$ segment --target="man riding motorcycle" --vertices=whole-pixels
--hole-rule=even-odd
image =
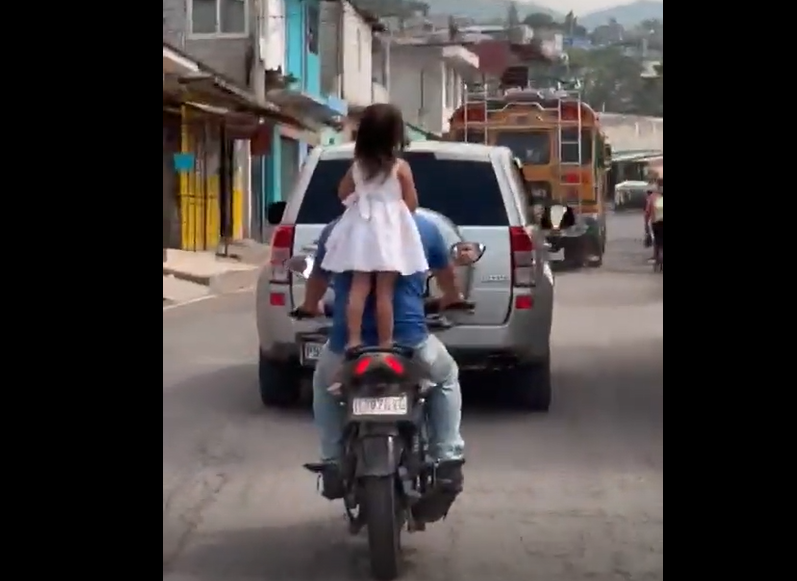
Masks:
[[[444,518],[463,485],[464,442],[460,433],[462,397],[458,377],[458,366],[441,341],[427,331],[424,310],[424,294],[426,286],[426,274],[420,273],[397,278],[394,297],[394,339],[397,344],[414,347],[417,355],[429,367],[430,379],[435,385],[429,394],[430,452],[437,463],[437,477],[447,484],[446,489],[414,506],[413,511],[419,519],[430,522]],[[320,236],[313,271],[307,282],[305,301],[299,309],[306,314],[321,316],[320,303],[330,283],[334,291],[333,321],[328,341],[319,355],[313,375],[313,407],[315,423],[320,435],[322,460],[329,467],[323,471],[323,495],[329,499],[343,498],[343,486],[338,464],[342,454],[344,411],[329,388],[343,361],[347,340],[346,307],[352,280],[351,272],[333,275],[321,268],[326,250],[325,244],[335,221],[324,228]],[[443,294],[441,308],[461,302],[462,297],[457,288],[454,269],[442,234],[433,221],[419,213],[414,213],[429,266]],[[362,335],[365,346],[374,346],[378,344],[374,298],[369,296],[363,316]]]

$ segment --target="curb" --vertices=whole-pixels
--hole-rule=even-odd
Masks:
[[[208,287],[209,291],[213,294],[223,294],[240,290],[253,286],[257,280],[260,269],[256,268],[241,270],[234,270],[211,275],[199,275],[171,268],[164,265],[162,271],[164,275],[171,275],[178,279]]]

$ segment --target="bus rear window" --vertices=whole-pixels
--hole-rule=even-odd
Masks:
[[[574,128],[568,128],[561,131],[561,140],[563,145],[561,147],[561,162],[566,163],[577,163],[580,161],[582,165],[589,165],[592,161],[593,150],[592,137],[592,131],[589,129],[582,129],[581,134],[581,158],[579,161],[578,134],[578,130]]]
[[[457,130],[454,132],[455,140],[456,141],[482,144],[487,143],[486,138],[486,132],[483,130],[469,130],[466,132],[463,130]]]
[[[548,131],[513,131],[497,133],[495,145],[504,146],[508,147],[512,152],[523,164],[536,165],[546,165],[550,163],[551,159],[551,137]]]

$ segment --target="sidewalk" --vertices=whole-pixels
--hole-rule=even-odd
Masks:
[[[261,247],[247,254],[244,252],[230,252],[244,260],[251,259],[247,262],[233,258],[219,258],[212,252],[196,252],[168,249],[163,264],[163,299],[175,302],[182,302],[208,294],[221,294],[235,291],[253,286],[257,279],[261,266],[265,261],[263,255],[268,249]]]
[[[187,302],[209,295],[210,292],[207,286],[194,283],[179,279],[171,275],[163,275],[163,306]]]

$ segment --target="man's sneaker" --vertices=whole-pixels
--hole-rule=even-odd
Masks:
[[[337,464],[331,463],[327,465],[322,473],[322,488],[321,492],[324,497],[330,500],[334,500],[343,498],[345,494],[345,489],[343,479],[339,468]]]
[[[450,460],[440,462],[437,467],[436,472],[436,479],[437,487],[441,490],[458,494],[463,491],[464,479],[462,468],[465,460]]]
[[[413,516],[418,520],[428,523],[436,522],[446,517],[458,494],[462,492],[464,484],[464,479],[462,471],[464,460],[454,460],[450,461],[443,461],[438,464],[436,471],[436,478],[434,487],[412,507]]]
[[[333,500],[344,498],[345,493],[345,488],[342,476],[338,464],[334,462],[321,462],[317,463],[307,463],[303,466],[308,470],[321,476],[321,495],[328,499]]]

